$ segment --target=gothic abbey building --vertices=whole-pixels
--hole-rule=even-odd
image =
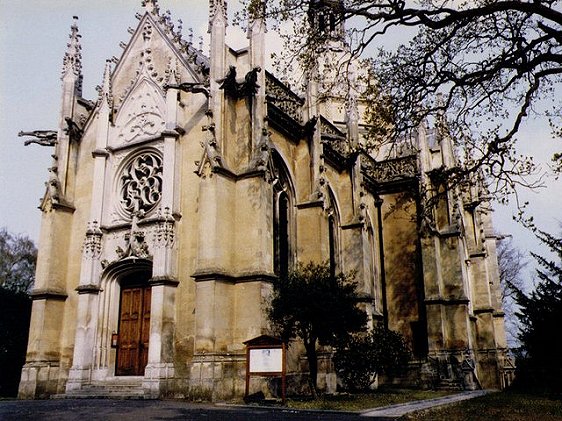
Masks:
[[[82,98],[81,49],[76,21],[73,25],[63,67],[60,125],[49,144],[54,147],[53,161],[41,206],[42,220],[29,342],[19,390],[21,399],[64,395],[109,396],[116,391],[145,398],[195,396],[222,399],[244,395],[246,366],[245,341],[269,332],[264,309],[276,280],[299,262],[327,262],[339,271],[355,272],[370,324],[383,323],[405,335],[414,351],[419,383],[433,377],[438,382],[461,382],[464,387],[500,388],[509,374],[494,236],[488,207],[481,186],[446,192],[429,219],[420,215],[421,192],[440,188],[431,171],[456,165],[451,141],[423,124],[416,133],[413,146],[393,155],[363,152],[359,146],[366,127],[363,116],[365,105],[350,82],[345,95],[322,95],[319,77],[309,77],[304,95],[296,93],[265,69],[265,23],[257,16],[248,23],[249,47],[234,52],[226,43],[226,1],[211,0],[209,8],[210,54],[206,56],[175,29],[168,14],[160,13],[156,0],[144,0],[138,24],[118,61],[107,61],[97,102]],[[296,343],[289,346],[288,376],[298,378],[304,360]],[[329,391],[336,389],[336,377],[328,360],[320,364],[319,385]],[[311,13],[329,13],[321,7],[313,1]]]

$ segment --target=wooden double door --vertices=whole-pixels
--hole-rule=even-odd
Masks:
[[[142,376],[148,361],[148,355],[150,328],[151,287],[144,283],[135,285],[130,284],[122,286],[121,293],[119,320],[119,325],[116,369],[115,374],[119,376]]]

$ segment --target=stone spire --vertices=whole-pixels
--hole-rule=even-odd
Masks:
[[[455,160],[454,148],[451,137],[449,136],[446,118],[444,111],[445,104],[442,93],[438,93],[436,96],[436,105],[438,109],[436,117],[436,132],[437,138],[441,147],[441,152],[443,161],[443,165],[447,168],[451,168],[455,166]]]
[[[354,62],[351,61],[348,72],[348,83],[349,81],[347,99],[345,107],[345,119],[347,128],[348,140],[351,146],[355,149],[358,145],[359,139],[359,118],[360,120],[358,101],[358,85],[356,68]]]
[[[157,3],[157,0],[142,0],[142,5],[145,9],[147,13],[149,13],[153,15],[158,15],[159,13],[159,7]]]
[[[228,25],[227,10],[227,0],[209,0],[209,28],[208,32],[212,32],[212,27],[218,19],[226,26]]]
[[[64,57],[63,62],[62,74],[61,79],[64,79],[68,76],[73,76],[77,78],[76,85],[76,94],[81,96],[82,90],[82,79],[81,46],[80,41],[81,35],[77,32],[79,32],[77,24],[78,20],[78,16],[73,16],[73,23],[71,26],[71,32],[69,36],[70,40],[67,44],[67,50]]]
[[[103,78],[103,81],[99,92],[100,96],[100,107],[111,107],[112,100],[111,83],[111,59],[106,60]]]
[[[252,143],[251,147],[254,155],[260,160],[259,156],[268,150],[267,140],[270,138],[264,135],[264,130],[267,132],[264,122],[267,116],[267,111],[265,89],[266,82],[265,73],[265,35],[266,31],[265,20],[265,0],[255,0],[249,11],[250,19],[248,25],[248,36],[250,43],[250,65],[251,69],[261,69],[256,74],[257,78],[256,82],[258,88],[256,94],[253,99],[253,105],[251,110],[252,126]]]
[[[228,24],[227,13],[227,5],[226,0],[209,0],[209,20],[210,46],[210,55],[209,72],[210,88],[209,109],[212,115],[216,118],[214,121],[214,136],[218,143],[220,149],[222,145],[223,138],[222,123],[221,125],[224,103],[223,93],[220,89],[220,85],[226,74],[226,51],[227,49],[225,41],[226,33],[226,28]]]

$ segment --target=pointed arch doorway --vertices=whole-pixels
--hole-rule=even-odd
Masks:
[[[116,360],[115,375],[120,376],[143,376],[148,359],[150,328],[151,288],[148,282],[151,276],[150,271],[134,272],[126,276],[120,281],[121,285],[118,330],[118,343]]]

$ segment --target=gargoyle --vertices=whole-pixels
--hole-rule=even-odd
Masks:
[[[201,83],[188,82],[184,82],[177,85],[173,84],[169,84],[164,86],[165,89],[174,88],[178,89],[185,92],[192,93],[203,93],[209,99],[210,94],[208,89]]]
[[[252,96],[256,94],[260,86],[257,83],[258,73],[262,71],[260,67],[255,67],[245,75],[245,80],[240,87],[241,92],[242,96]]]
[[[81,139],[83,134],[83,130],[69,117],[65,117],[65,121],[67,125],[65,132],[69,137],[71,141],[77,141],[77,143]]]
[[[255,95],[259,87],[257,83],[257,74],[261,71],[261,67],[256,67],[246,74],[244,82],[236,82],[236,66],[230,66],[229,71],[219,88],[224,90],[226,95],[234,99],[241,99],[245,97],[250,97]]]
[[[232,98],[238,99],[240,95],[239,89],[240,91],[240,84],[236,80],[236,74],[237,74],[235,66],[230,66],[227,74],[221,84],[219,88],[224,90],[226,95]]]
[[[57,142],[57,132],[53,130],[36,130],[28,132],[20,131],[18,134],[19,137],[26,136],[31,136],[36,138],[34,139],[26,140],[23,145],[27,146],[32,143],[44,146],[54,146]]]
[[[313,135],[315,131],[318,118],[317,116],[313,116],[311,119],[306,122],[303,126],[302,131],[305,137],[309,137]]]

